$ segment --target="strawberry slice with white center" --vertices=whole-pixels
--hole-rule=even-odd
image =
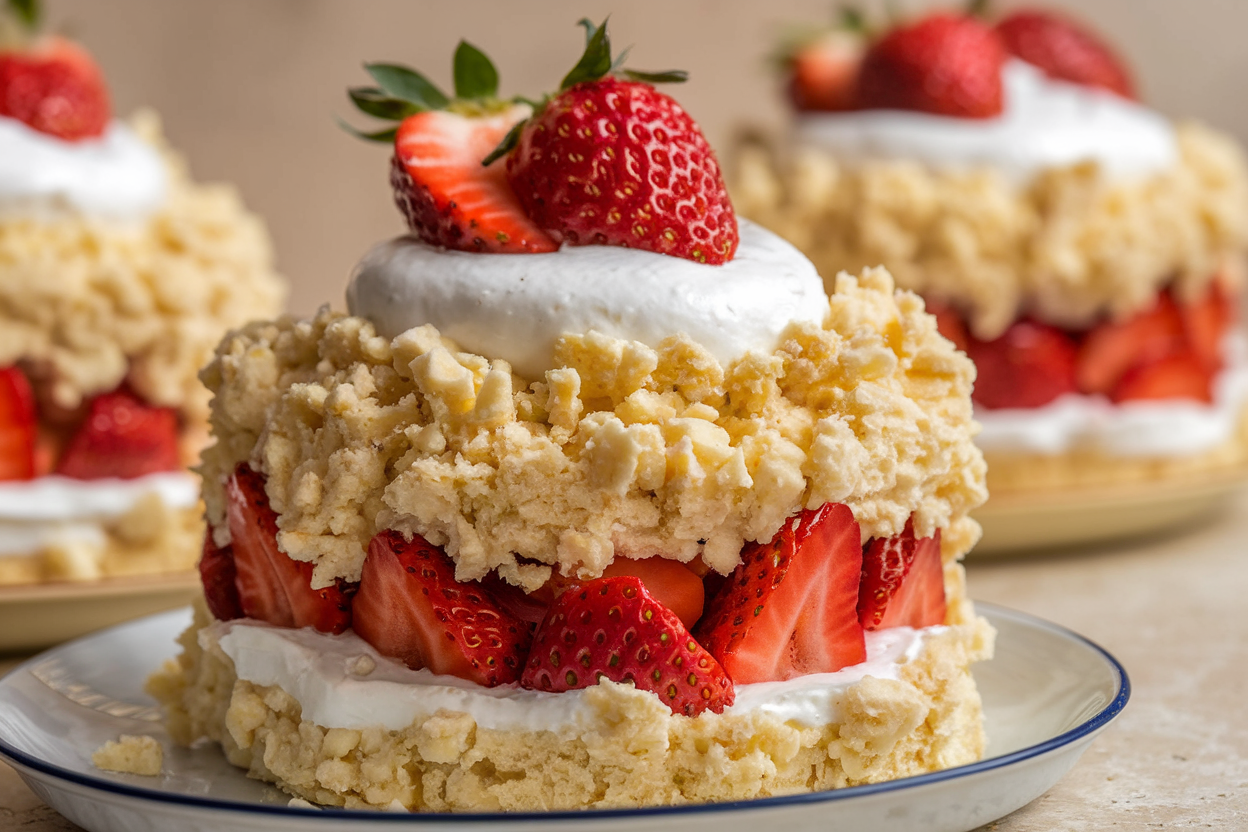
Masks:
[[[866,660],[865,640],[857,609],[862,558],[860,528],[847,505],[830,503],[790,518],[768,544],[748,544],[742,552],[742,562],[707,603],[707,611],[694,634],[717,659],[736,684],[783,680],[814,673],[833,672]]]
[[[526,688],[554,692],[590,687],[603,679],[631,683],[638,689],[654,692],[675,713],[693,717],[707,710],[720,712],[734,701],[735,691],[722,666],[689,633],[675,613],[663,606],[647,591],[639,577],[625,576],[590,580],[563,593],[552,605],[536,633],[520,685]]]
[[[87,416],[71,439],[57,467],[57,474],[78,479],[121,478],[135,478],[154,473],[176,470],[181,467],[178,448],[178,415],[173,409],[150,406],[133,395],[123,390],[97,396],[90,403]]]
[[[889,538],[871,539],[863,558],[858,606],[859,621],[867,631],[902,626],[919,628],[943,624],[946,616],[946,602],[939,530],[931,537],[916,540],[909,522],[902,534]]]
[[[283,627],[299,628],[312,627],[322,632],[341,633],[351,625],[351,586],[340,583],[317,589],[311,586],[313,563],[291,560],[277,545],[277,516],[270,507],[264,486],[265,478],[244,463],[239,466],[226,484],[227,512],[239,605],[245,616]],[[208,582],[213,578],[206,575],[205,590],[211,591]],[[210,567],[225,567],[210,562]]]
[[[354,631],[382,654],[402,661],[413,669],[427,668],[436,674],[449,675],[490,687],[515,681],[521,673],[530,643],[531,627],[494,599],[482,584],[456,582],[454,563],[439,549],[417,535],[409,542],[397,531],[383,531],[372,539],[363,567],[359,588],[354,598]]]
[[[15,367],[0,368],[0,480],[26,480],[35,476],[36,422],[35,400],[30,385],[22,371]]]
[[[527,115],[527,107],[514,107],[504,112],[485,116],[466,116],[450,111],[426,111],[406,118],[397,129],[391,179],[396,201],[411,228],[424,242],[457,250],[498,253],[550,252],[558,249],[554,241],[526,216],[506,179],[505,163],[497,160],[487,167],[481,164],[515,124]]]

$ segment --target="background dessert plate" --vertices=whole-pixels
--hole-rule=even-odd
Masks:
[[[117,578],[90,582],[8,586],[0,588],[0,653],[31,651],[132,619],[186,605],[200,590],[199,574],[193,571],[153,576]]]
[[[1102,648],[1061,627],[1015,611],[981,604],[979,609],[1000,632],[995,659],[976,665],[974,673],[983,697],[990,741],[987,759],[971,765],[885,783],[826,792],[723,804],[582,812],[457,815],[417,815],[295,808],[284,793],[245,777],[212,748],[182,749],[171,746],[152,700],[141,691],[145,676],[175,652],[174,637],[189,624],[189,610],[169,612],[131,622],[51,650],[18,667],[0,681],[0,758],[10,763],[38,796],[89,832],[199,832],[203,830],[375,830],[400,826],[430,830],[586,830],[608,832],[662,828],[745,832],[761,825],[788,829],[867,828],[883,832],[921,828],[933,832],[964,832],[1001,817],[1035,799],[1059,780],[1127,702],[1131,688],[1122,666]],[[155,778],[107,773],[92,767],[92,751],[122,733],[151,735],[166,748],[163,774]]]
[[[1248,486],[1248,465],[1170,481],[1133,483],[1128,485],[1035,493],[994,494],[988,503],[973,512],[973,516],[983,527],[983,539],[969,555],[978,558],[1093,544],[1109,540],[1149,534],[1182,527],[1224,508],[1237,493]]]

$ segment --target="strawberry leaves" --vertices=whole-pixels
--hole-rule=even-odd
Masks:
[[[466,41],[461,40],[456,50],[453,61],[453,73],[456,98],[467,100],[494,99],[498,96],[499,75],[494,65],[484,53]]]
[[[42,10],[39,0],[7,0],[6,6],[9,13],[23,26],[28,30],[33,32],[38,29],[42,16]]]

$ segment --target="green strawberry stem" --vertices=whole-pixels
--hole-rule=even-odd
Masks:
[[[8,12],[27,29],[32,32],[37,29],[42,17],[42,10],[39,0],[7,0],[6,5]]]
[[[990,17],[992,9],[992,0],[969,0],[966,7],[965,14],[971,17],[976,17],[982,19],[986,19]]]

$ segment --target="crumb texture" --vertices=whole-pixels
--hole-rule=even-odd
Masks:
[[[214,395],[211,419],[217,442],[204,455],[205,501],[218,542],[225,543],[223,483],[243,460],[267,475],[267,493],[279,519],[279,544],[293,559],[315,563],[314,586],[358,578],[368,541],[386,527],[422,535],[455,559],[459,580],[478,579],[491,570],[531,591],[555,570],[596,577],[613,558],[660,555],[726,573],[736,566],[744,541],[767,540],[794,511],[836,500],[851,505],[866,537],[897,534],[911,516],[921,537],[942,528],[946,559],[951,560],[974,545],[979,528],[966,514],[985,499],[983,460],[972,441],[971,363],[938,334],[919,297],[896,290],[887,271],[836,277],[824,324],[791,324],[774,354],[750,354],[725,368],[689,337],[673,336],[655,348],[594,333],[564,334],[555,350],[560,367],[539,380],[520,379],[505,362],[465,353],[430,326],[414,328],[389,341],[376,335],[369,321],[322,310],[314,319],[253,323],[224,339],[202,377]]]
[[[164,152],[171,173],[167,203],[148,219],[131,223],[106,222],[66,212],[0,216],[0,367],[21,362],[52,406],[71,411],[91,395],[114,389],[124,381],[149,402],[179,408],[189,422],[205,419],[208,395],[196,377],[224,332],[256,317],[278,313],[285,291],[273,270],[270,244],[262,222],[244,209],[232,186],[192,184],[182,162],[165,147],[155,117],[149,113],[137,116],[135,128]]]
[[[146,776],[159,776],[163,765],[163,751],[157,740],[152,737],[144,735],[123,735],[116,741],[108,741],[93,753],[92,762],[95,767],[102,770]]]
[[[744,147],[738,157],[732,191],[739,213],[786,237],[811,258],[824,276],[883,264],[893,272],[899,285],[959,308],[978,337],[989,341],[1024,314],[1070,329],[1085,329],[1104,317],[1122,319],[1150,306],[1160,288],[1173,284],[1181,297],[1197,298],[1215,276],[1237,285],[1243,281],[1243,256],[1248,246],[1248,165],[1234,140],[1194,123],[1177,128],[1181,159],[1175,169],[1137,181],[1109,181],[1094,163],[1049,170],[1019,190],[990,168],[964,172],[937,172],[910,161],[879,162],[852,169],[841,167],[828,154],[812,149],[798,151],[782,166],[759,146]]]
[[[236,678],[229,658],[213,643],[201,649],[196,633],[208,620],[202,616],[182,637],[183,654],[149,682],[149,689],[166,707],[173,739],[184,744],[205,737],[221,744],[230,762],[302,799],[328,806],[444,811],[505,811],[621,807],[746,799],[877,782],[967,763],[979,758],[984,748],[981,702],[969,671],[970,663],[991,656],[993,631],[982,619],[973,619],[928,638],[922,654],[902,667],[899,679],[868,678],[848,688],[833,721],[811,728],[763,714],[675,716],[653,694],[606,681],[589,691],[595,717],[586,725],[553,731],[502,731],[482,728],[466,713],[441,710],[418,718],[406,730],[325,728],[302,719],[299,703],[278,687],[260,687]]]

